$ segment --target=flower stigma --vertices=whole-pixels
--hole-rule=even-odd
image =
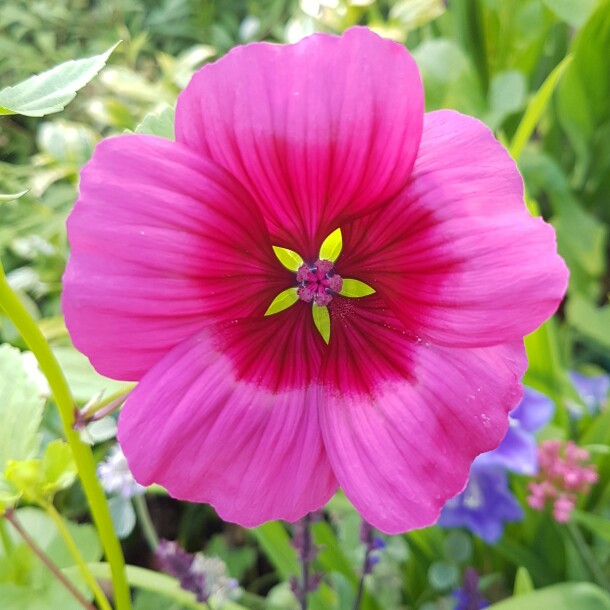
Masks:
[[[327,307],[336,295],[349,298],[359,298],[373,294],[375,290],[365,283],[355,279],[343,278],[334,271],[334,264],[342,250],[342,235],[340,227],[331,233],[323,242],[320,248],[318,259],[312,264],[307,264],[299,254],[289,249],[277,246],[273,246],[274,253],[281,264],[287,269],[296,273],[296,285],[286,289],[277,295],[267,309],[265,316],[275,314],[289,308],[300,300],[306,303],[312,303],[312,316],[314,324],[324,341],[328,344],[330,339],[330,315]]]
[[[343,279],[337,274],[333,273],[334,265],[330,260],[317,260],[311,267],[304,263],[297,270],[296,278],[299,285],[297,289],[297,294],[298,298],[308,303],[313,301],[316,306],[327,306],[333,299],[333,293],[340,293],[343,285]]]

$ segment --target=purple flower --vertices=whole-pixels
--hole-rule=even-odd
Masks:
[[[610,376],[606,375],[588,376],[582,374],[576,371],[570,371],[569,376],[580,397],[591,414],[597,412],[606,401],[610,390]]]
[[[509,489],[507,473],[502,468],[476,459],[471,469],[469,481],[465,490],[460,494],[446,503],[442,510],[438,524],[442,527],[464,527],[488,543],[495,543],[501,538],[505,522],[514,522],[522,520],[524,515],[523,510],[518,502]]]
[[[489,602],[480,595],[479,588],[479,580],[477,572],[472,568],[467,568],[464,575],[463,587],[456,589],[452,592],[452,596],[458,601],[453,610],[481,610],[489,606]]]
[[[180,548],[177,543],[172,541],[162,540],[155,552],[156,557],[162,570],[178,579],[182,588],[195,594],[197,601],[208,603],[211,597],[221,604],[224,600],[232,598],[237,591],[238,585],[236,580],[228,577],[226,573],[226,566],[219,558],[206,556],[201,553],[191,554]]]
[[[482,454],[475,460],[471,468],[469,482],[463,492],[445,504],[438,523],[441,527],[464,527],[489,543],[494,543],[502,536],[504,523],[522,520],[524,514],[520,505],[509,489],[507,471],[523,474],[535,474],[538,469],[537,446],[534,434],[549,421],[553,413],[554,405],[548,397],[530,388],[526,388],[522,401],[509,415],[509,429],[501,444],[493,451]]]
[[[538,391],[526,387],[522,401],[509,415],[509,429],[502,442],[495,450],[483,454],[476,460],[492,465],[500,466],[515,473],[531,475],[537,473],[537,444],[534,434],[550,421],[554,411],[554,405],[551,399]]]

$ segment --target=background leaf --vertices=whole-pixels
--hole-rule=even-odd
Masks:
[[[19,114],[34,117],[39,117],[63,110],[68,103],[76,96],[76,92],[87,84],[104,66],[110,55],[119,43],[117,43],[103,53],[89,58],[69,61],[40,74],[32,77],[14,86],[0,90],[0,115]]]
[[[38,430],[42,417],[44,402],[35,384],[28,376],[21,353],[18,349],[4,343],[0,349],[0,474],[5,470],[8,460],[25,460],[36,457],[40,441]]]

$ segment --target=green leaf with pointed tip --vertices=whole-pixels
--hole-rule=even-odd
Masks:
[[[289,249],[276,246],[273,246],[273,250],[276,256],[283,266],[289,270],[296,272],[300,266],[304,264],[302,257],[297,253]]]
[[[93,79],[104,66],[110,55],[119,43],[118,42],[104,53],[88,58],[68,61],[38,75],[33,76],[17,85],[0,90],[0,115],[8,115],[17,114],[34,117],[39,117],[61,111],[76,96],[76,92]]]
[[[340,254],[342,249],[342,234],[340,228],[339,228],[334,231],[324,240],[320,249],[319,257],[323,260],[328,260],[332,262],[336,261]]]
[[[3,203],[12,201],[18,199],[24,195],[28,192],[29,192],[29,188],[20,192],[11,194],[0,194],[0,203]]]
[[[352,298],[357,298],[367,296],[375,293],[375,290],[367,284],[359,280],[347,278],[344,278],[342,288],[339,294],[342,296]]]
[[[283,291],[276,296],[268,308],[264,315],[267,316],[278,313],[294,305],[299,299],[296,288],[294,286]]]
[[[517,571],[515,578],[513,596],[515,597],[529,593],[534,591],[534,585],[531,577],[526,567],[520,566]]]
[[[316,327],[327,344],[329,343],[330,335],[330,318],[328,308],[324,306],[313,305],[312,310],[313,320]]]

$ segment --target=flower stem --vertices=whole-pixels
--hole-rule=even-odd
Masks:
[[[12,541],[6,529],[5,521],[0,516],[0,539],[2,542],[3,547],[5,551],[5,555],[8,557],[11,553],[14,546]]]
[[[159,544],[159,539],[151,518],[145,496],[142,494],[137,494],[132,499],[138,519],[138,521],[145,539],[151,551],[155,551]]]
[[[367,568],[369,564],[370,556],[372,548],[370,545],[367,545],[365,552],[364,562],[363,563],[362,572],[359,580],[357,592],[353,607],[353,610],[359,610],[363,595],[364,591],[364,585],[365,577],[367,573]]]
[[[309,565],[312,548],[312,543],[310,523],[311,517],[308,513],[302,520],[302,546],[300,550],[300,555],[302,571],[301,576],[301,588],[299,598],[301,610],[307,610],[308,603],[309,581]]]
[[[112,610],[107,598],[95,578],[89,570],[85,561],[75,543],[61,516],[52,503],[49,502],[42,505],[55,524],[60,534],[79,568],[84,579],[90,588],[94,595],[98,605],[101,610]]]
[[[3,515],[6,520],[10,522],[17,532],[20,534],[24,541],[50,571],[54,576],[86,610],[96,610],[95,608],[67,578],[62,572],[51,560],[46,554],[33,540],[15,517],[13,512],[10,508]]]
[[[0,263],[0,307],[12,321],[35,356],[43,373],[47,379],[60,414],[66,439],[71,447],[83,489],[90,507],[93,520],[98,530],[107,560],[111,567],[113,588],[117,610],[127,610],[131,608],[130,592],[125,573],[125,563],[121,547],[114,531],[108,505],[103,491],[97,479],[94,459],[90,447],[82,442],[78,433],[72,428],[74,421],[74,403],[64,375],[48,343],[38,327],[9,285]]]

